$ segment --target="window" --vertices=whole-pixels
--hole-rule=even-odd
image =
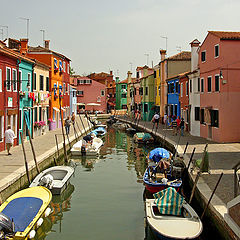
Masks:
[[[63,71],[66,72],[66,64],[67,63],[63,62]]]
[[[219,45],[215,45],[215,58],[219,57]]]
[[[177,104],[175,104],[174,107],[174,115],[177,116]]]
[[[47,119],[49,119],[49,107],[47,105],[46,110]]]
[[[137,91],[136,87],[135,89],[134,87],[134,93],[136,96]]]
[[[22,109],[19,109],[19,130],[23,129],[22,128]]]
[[[124,85],[121,85],[121,89],[126,89],[126,85],[122,84]]]
[[[161,86],[159,84],[158,89],[158,95],[161,96]]]
[[[101,96],[105,96],[105,90],[101,90]]]
[[[168,86],[168,93],[174,93],[174,83],[169,83]]]
[[[219,75],[215,75],[215,90],[216,92],[220,90],[220,89],[219,86],[220,88],[219,79]]]
[[[195,107],[195,121],[200,121],[200,107]]]
[[[211,126],[215,127],[219,127],[219,111],[217,110],[211,110]]]
[[[29,85],[30,92],[31,90],[31,73],[28,73],[28,77],[27,88]]]
[[[201,54],[201,61],[204,62],[206,61],[206,51],[202,51]]]
[[[77,93],[77,95],[83,96],[84,95],[84,91],[78,90]]]
[[[136,78],[139,78],[139,72],[136,73]]]
[[[63,83],[63,93],[65,96],[66,92],[66,85],[67,84]]]
[[[0,92],[2,92],[2,69],[0,69]],[[0,127],[1,129],[1,124]]]
[[[146,102],[144,105],[144,113],[148,112],[148,104]]]
[[[157,74],[156,73],[156,69],[154,72],[154,77],[155,79]]]
[[[212,77],[210,77],[212,76],[208,77],[207,81],[208,79],[208,92],[211,92],[212,86]]]
[[[197,91],[200,92],[200,78],[198,78],[198,80]]]
[[[49,77],[46,77],[46,91],[49,91]]]
[[[15,69],[13,69],[12,74],[13,74],[12,79],[13,77],[13,91],[17,91],[17,73]]]
[[[147,97],[148,93],[148,87],[145,87],[145,94]]]
[[[43,91],[44,89],[44,76],[40,75],[39,77],[40,81],[40,91]]]
[[[12,129],[16,137],[17,133],[17,115],[15,114],[13,115],[12,116]]]
[[[190,83],[186,82],[186,96],[190,95],[189,94],[189,88],[188,84]]]
[[[143,95],[143,88],[141,86],[139,89],[139,95]]]
[[[39,121],[42,121],[42,107],[39,107]]]
[[[203,94],[204,90],[204,78],[202,78],[201,81],[201,91]]]
[[[176,82],[175,85],[176,86],[175,89],[176,87],[175,92],[178,93],[179,93],[179,82]]]
[[[125,94],[121,94],[121,98],[126,98],[128,96]]]
[[[58,66],[57,59],[54,58],[54,70],[57,71],[58,70]]]
[[[37,107],[35,107],[34,110],[34,122],[38,122],[37,113]]]
[[[33,86],[33,90],[36,90],[36,73],[34,73]]]
[[[59,60],[59,70],[61,73],[63,69],[62,62],[63,61]]]
[[[200,123],[203,124],[205,122],[204,117],[204,110],[203,107],[200,111]]]
[[[190,78],[189,83],[189,84],[190,90],[189,88],[191,94],[192,92],[192,80]]]
[[[7,91],[11,91],[11,69],[7,67],[6,70],[6,85]]]
[[[4,137],[4,116],[0,116],[0,141],[3,141]]]
[[[19,81],[19,91],[22,91],[22,73],[19,69],[19,79],[18,77]]]
[[[180,88],[180,96],[183,97],[183,83],[181,83]]]

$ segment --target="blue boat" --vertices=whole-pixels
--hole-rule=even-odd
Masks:
[[[106,133],[107,132],[105,128],[103,127],[99,127],[97,128],[90,132],[92,133],[89,134],[94,133],[97,137],[101,136],[104,136]]]

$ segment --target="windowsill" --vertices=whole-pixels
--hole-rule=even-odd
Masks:
[[[213,57],[216,59],[220,57],[218,56]]]

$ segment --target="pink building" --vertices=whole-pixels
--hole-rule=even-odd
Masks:
[[[77,112],[80,113],[84,109],[91,112],[96,111],[106,113],[107,107],[105,86],[106,85],[99,82],[93,80],[87,77],[75,76],[71,78],[71,81],[72,85],[76,87],[77,93],[77,103],[78,107],[77,108]]]
[[[198,85],[199,85],[200,97],[200,136],[206,138],[219,142],[240,142],[240,130],[239,125],[240,113],[239,109],[240,95],[240,32],[232,32],[210,31],[204,41],[199,50],[199,59],[200,77]]]

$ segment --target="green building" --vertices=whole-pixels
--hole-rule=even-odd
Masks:
[[[119,77],[116,77],[116,110],[127,109],[127,79],[120,82],[119,81]]]

